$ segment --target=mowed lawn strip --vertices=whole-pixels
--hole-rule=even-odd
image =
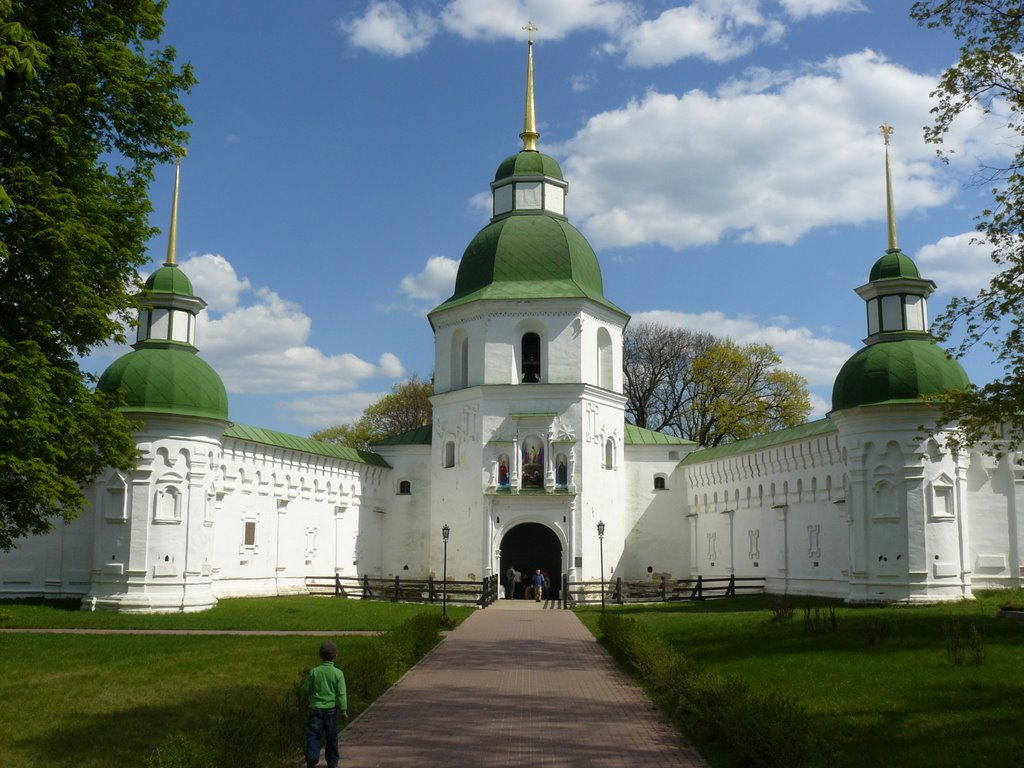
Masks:
[[[214,608],[199,613],[148,615],[82,611],[80,601],[0,600],[0,628],[93,629],[254,630],[273,631],[361,631],[389,629],[419,613],[431,610],[441,611],[441,606],[325,597],[290,596],[282,597],[222,599]],[[470,614],[474,608],[449,606],[447,612],[459,620]]]
[[[139,766],[170,732],[193,732],[206,726],[226,710],[246,706],[272,708],[275,713],[288,706],[301,672],[318,663],[318,647],[327,638],[339,646],[338,666],[345,670],[347,656],[372,654],[378,638],[346,635],[324,636],[95,635],[0,632],[0,767],[11,768],[45,765],[73,765],[77,768],[108,768],[113,765]],[[345,631],[390,629],[422,612],[440,612],[440,607],[324,598],[292,597],[224,600],[207,614],[138,616],[79,612],[76,602],[51,603],[0,601],[0,626],[42,628],[187,629]],[[447,614],[461,620],[475,609],[449,606]],[[303,734],[295,733],[296,755],[300,752]],[[356,717],[360,707],[352,706],[349,714]]]
[[[774,620],[770,608],[780,600],[769,596],[658,606],[608,608],[645,624],[667,638],[674,648],[714,671],[741,678],[755,690],[780,693],[799,702],[809,713],[808,727],[819,729],[836,749],[836,756],[822,756],[832,768],[871,766],[1003,766],[1024,764],[1024,732],[1018,727],[1024,707],[1024,624],[997,616],[999,605],[1007,600],[1008,593],[984,593],[974,602],[928,606],[854,607],[823,599],[786,598],[794,613],[790,619]],[[964,662],[958,665],[951,663],[948,648],[957,632]],[[580,617],[596,634],[599,609],[581,609]],[[973,662],[976,646],[983,655],[980,665]],[[832,629],[831,612],[834,608],[836,626]],[[972,628],[980,640],[972,642]]]
[[[4,734],[0,741],[0,765],[11,768],[45,765],[73,765],[77,768],[108,768],[115,765],[138,766],[169,732],[194,730],[207,725],[228,702],[251,701],[285,702],[300,672],[318,662],[317,652],[321,638],[283,637],[179,636],[133,636],[8,634],[0,637],[0,656],[3,660],[3,674],[0,678],[0,721]],[[339,647],[339,665],[343,670],[346,653],[374,638],[343,636],[334,638]],[[296,734],[296,746],[303,735]]]

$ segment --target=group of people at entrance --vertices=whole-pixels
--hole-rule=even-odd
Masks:
[[[533,599],[538,602],[552,599],[552,593],[549,575],[538,567],[533,574],[529,574],[524,578],[523,574],[513,566],[510,566],[506,572],[506,599]]]

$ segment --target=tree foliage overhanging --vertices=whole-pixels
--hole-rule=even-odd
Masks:
[[[719,339],[708,333],[638,321],[626,328],[623,344],[624,387],[626,398],[626,419],[638,426],[687,438],[706,448],[803,423],[811,412],[806,381],[799,375],[780,368],[781,358],[768,344],[739,345],[729,339]]]
[[[942,397],[943,423],[959,422],[962,434],[949,442],[954,449],[989,439],[1008,438],[1011,446],[1019,446],[1024,439],[1024,209],[1024,141],[1016,141],[1012,158],[1003,168],[978,169],[992,185],[992,204],[978,215],[978,239],[992,248],[992,258],[999,271],[975,296],[954,298],[935,324],[936,335],[947,339],[961,333],[958,355],[981,343],[989,345],[1004,374],[994,381],[967,391],[950,393]],[[944,72],[933,96],[937,98],[932,125],[925,127],[925,140],[938,145],[942,158],[950,151],[942,142],[956,119],[980,111],[991,119],[1004,120],[1006,129],[1024,140],[1024,4],[1018,0],[922,0],[913,4],[910,15],[924,27],[947,29],[961,42],[959,60]]]
[[[430,423],[432,419],[432,407],[430,401],[433,391],[432,382],[413,375],[409,380],[394,384],[390,393],[365,408],[362,416],[354,422],[329,427],[314,433],[313,438],[361,449],[371,448],[372,443],[388,437],[399,435]]]
[[[188,118],[179,98],[195,83],[190,65],[176,68],[174,48],[158,48],[165,3],[151,0],[0,0],[0,550],[10,549],[17,537],[47,531],[56,517],[73,518],[85,504],[81,489],[107,466],[130,468],[135,458],[134,440],[115,400],[93,391],[93,379],[82,371],[77,360],[99,344],[124,341],[123,322],[133,320],[136,269],[146,262],[145,245],[152,234],[148,190],[156,163],[170,162],[185,143]]]

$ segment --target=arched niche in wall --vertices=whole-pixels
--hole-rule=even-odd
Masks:
[[[452,334],[450,354],[450,389],[465,389],[468,385],[469,351],[469,341],[466,332],[462,329],[458,329]]]
[[[540,435],[532,434],[524,438],[522,444],[522,469],[520,482],[521,488],[544,488],[544,441]]]
[[[613,387],[613,375],[614,369],[612,340],[609,332],[606,328],[600,327],[597,333],[597,342],[598,386],[604,389],[611,390]]]

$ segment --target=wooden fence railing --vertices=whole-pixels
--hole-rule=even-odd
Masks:
[[[608,580],[603,583],[604,600],[606,604],[614,604],[689,601],[734,597],[740,594],[763,594],[765,589],[765,577],[698,577],[676,580],[667,579],[635,581],[618,578]],[[565,574],[561,594],[563,607],[584,604],[600,604],[602,600],[602,581],[570,581]]]
[[[488,606],[498,598],[498,575],[486,577],[479,581],[461,581],[449,580],[446,584],[431,577],[426,579],[362,577],[336,575],[332,576],[309,576],[304,580],[308,594],[398,602],[435,603],[440,604],[446,596],[447,603],[454,604]]]

